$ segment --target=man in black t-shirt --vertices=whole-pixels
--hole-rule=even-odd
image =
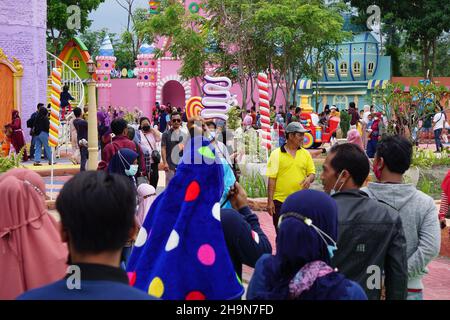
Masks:
[[[77,138],[76,140],[79,145],[81,159],[80,164],[80,171],[86,171],[86,165],[88,157],[88,148],[87,144],[88,134],[88,125],[87,121],[82,118],[82,110],[78,107],[73,110],[76,119],[72,122],[75,128],[77,133]]]
[[[181,115],[178,113],[172,113],[171,116],[171,129],[170,129],[163,133],[162,138],[161,144],[162,158],[163,168],[165,172],[166,176],[166,187],[174,175],[178,164],[181,158],[185,142],[187,138],[186,134],[181,131]]]

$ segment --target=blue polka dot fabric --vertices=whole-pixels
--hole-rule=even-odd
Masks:
[[[238,299],[245,292],[234,270],[227,248],[220,220],[220,201],[224,188],[222,165],[207,141],[200,137],[191,140],[185,148],[183,158],[174,177],[161,195],[155,200],[139,233],[127,269],[131,285],[147,292],[151,295],[166,300],[215,300]]]

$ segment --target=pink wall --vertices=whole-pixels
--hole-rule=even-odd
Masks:
[[[111,106],[116,107],[122,106],[127,108],[128,110],[133,111],[135,107],[139,107],[140,101],[139,89],[137,86],[138,79],[135,78],[131,79],[111,79],[112,86],[111,91]]]

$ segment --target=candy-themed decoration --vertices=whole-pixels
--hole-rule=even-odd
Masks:
[[[200,116],[202,111],[205,108],[202,104],[202,99],[203,98],[195,96],[197,97],[191,97],[186,103],[185,109],[186,113],[187,119],[190,119],[197,116]]]
[[[98,90],[98,107],[108,107],[111,103],[111,97],[110,93],[112,85],[111,83],[112,73],[115,67],[116,58],[114,55],[114,50],[110,39],[108,35],[106,35],[99,50],[99,56],[96,57],[97,67],[96,72],[96,86]]]
[[[202,104],[204,108],[201,113],[202,117],[207,118],[216,118],[221,119],[226,121],[228,118],[227,113],[231,107],[231,105],[235,98],[231,95],[230,90],[232,86],[232,83],[230,79],[226,77],[212,77],[208,75],[204,77],[205,83],[202,88],[203,90],[204,96],[202,100]]]
[[[261,117],[261,124],[263,145],[267,150],[271,150],[271,144],[270,121],[270,116],[269,93],[269,83],[267,75],[263,73],[258,73],[258,79],[259,101],[259,105]]]
[[[195,14],[199,12],[200,11],[200,7],[198,3],[194,2],[192,2],[189,6],[189,11],[193,14]]]
[[[51,102],[50,121],[49,140],[48,142],[50,147],[57,147],[59,138],[60,116],[60,105],[61,83],[61,69],[57,68],[53,68],[51,75],[52,86],[51,93]]]
[[[141,105],[144,112],[152,113],[156,103],[156,92],[158,73],[157,63],[154,55],[155,51],[154,44],[150,45],[147,43],[143,43],[139,49],[139,53],[135,61],[138,80],[137,85],[139,89],[140,99]],[[151,108],[149,110],[145,108]]]
[[[150,0],[149,3],[150,8],[149,12],[154,15],[159,13],[160,11],[160,2],[162,1],[156,0]]]

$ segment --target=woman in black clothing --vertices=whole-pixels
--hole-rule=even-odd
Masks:
[[[66,112],[66,108],[69,107],[68,113],[70,113],[72,110],[70,103],[70,101],[76,100],[73,98],[69,92],[69,88],[67,85],[63,87],[63,90],[60,95],[60,104],[62,111],[62,119],[65,119]]]
[[[47,155],[50,165],[52,160],[52,152],[50,147],[48,143],[49,136],[50,122],[48,116],[48,112],[45,107],[41,107],[39,110],[34,123],[33,132],[36,140],[35,141],[34,166],[40,166],[41,153],[42,145],[44,148],[46,156]]]
[[[235,270],[240,279],[242,279],[242,266],[243,264],[253,268],[260,257],[264,254],[272,254],[272,248],[269,240],[261,228],[258,218],[249,207],[246,191],[237,182],[234,187],[230,190],[229,199],[234,209],[222,209],[220,217],[227,247]]]

